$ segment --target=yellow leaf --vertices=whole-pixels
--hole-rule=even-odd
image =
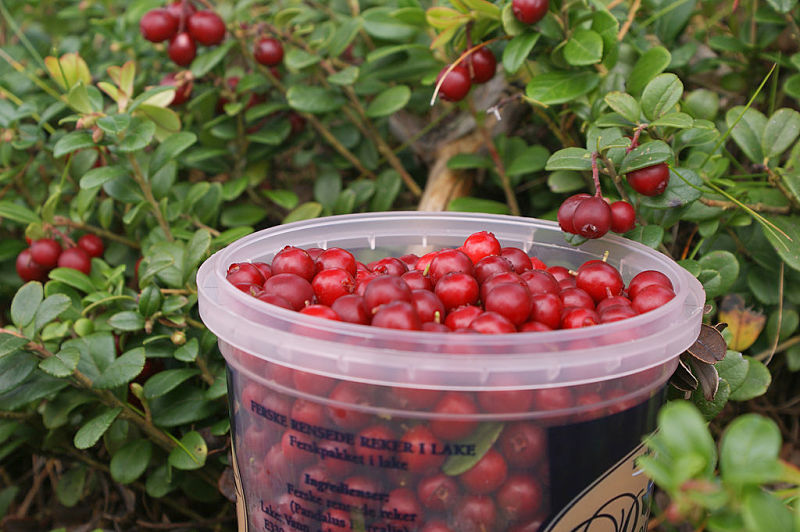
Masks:
[[[765,325],[766,317],[760,313],[744,306],[744,300],[736,294],[731,294],[724,297],[720,305],[718,319],[728,324],[728,328],[731,338],[729,345],[729,349],[740,352],[746,350],[755,342]]]
[[[59,86],[63,90],[68,90],[81,80],[86,85],[91,84],[91,76],[87,64],[79,54],[72,52],[63,55],[58,59],[49,55],[45,60],[45,65],[51,77]]]

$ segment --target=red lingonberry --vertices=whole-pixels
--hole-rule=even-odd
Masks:
[[[338,247],[334,247],[320,252],[316,257],[312,257],[315,262],[317,272],[330,268],[339,268],[343,269],[353,276],[357,273],[356,261],[354,256],[348,251]],[[310,256],[312,254],[307,250]]]
[[[465,329],[468,328],[474,319],[483,312],[481,307],[473,305],[467,305],[455,309],[449,312],[446,317],[444,324],[451,330]]]
[[[497,62],[495,54],[485,46],[470,54],[469,58],[472,76],[472,82],[480,84],[490,80],[495,76]]]
[[[218,14],[212,11],[202,10],[194,13],[188,18],[187,27],[189,34],[197,41],[206,46],[213,46],[221,43],[225,36],[226,29],[225,24]]]
[[[629,305],[613,305],[605,307],[603,311],[599,313],[601,323],[609,323],[629,318],[637,315],[637,312]]]
[[[544,18],[549,8],[549,0],[512,0],[512,11],[516,19],[525,24],[534,24]]]
[[[315,262],[308,253],[303,249],[291,246],[286,246],[276,254],[272,261],[271,267],[273,274],[292,273],[297,275],[311,282],[316,272]]]
[[[47,269],[43,267],[32,259],[30,249],[25,249],[17,255],[16,264],[16,270],[18,275],[24,282],[35,281],[45,281],[47,278]]]
[[[330,306],[319,304],[311,304],[299,310],[301,314],[309,315],[335,321],[340,321],[339,315],[332,310]]]
[[[561,328],[566,329],[579,328],[596,325],[601,321],[595,310],[588,308],[573,307],[569,310],[565,309],[565,313],[562,319]]]
[[[405,281],[411,290],[422,290],[431,291],[433,288],[430,278],[426,276],[419,270],[411,270],[404,273],[400,276],[403,281]]]
[[[618,233],[625,233],[631,230],[635,227],[635,211],[632,205],[624,201],[617,201],[610,204],[611,214],[611,231]]]
[[[56,240],[49,238],[44,238],[33,241],[30,246],[30,255],[33,261],[43,268],[49,270],[53,268],[57,265],[58,259],[62,251],[61,245]]]
[[[541,506],[542,500],[542,488],[533,476],[521,474],[515,474],[510,476],[498,491],[496,497],[498,508],[503,516],[510,522],[515,522],[534,517]]]
[[[554,329],[540,322],[536,321],[529,321],[519,326],[519,332],[543,332],[552,330]]]
[[[506,461],[500,453],[493,448],[490,448],[481,459],[476,462],[471,468],[459,476],[459,480],[468,492],[475,494],[488,494],[493,492],[503,484],[506,479],[508,469]]]
[[[488,292],[484,301],[484,307],[487,312],[495,312],[503,316],[515,325],[520,325],[527,320],[531,310],[531,295],[527,285],[523,286],[516,283],[504,283],[494,287]]]
[[[514,271],[519,274],[532,269],[533,265],[531,257],[526,254],[523,250],[515,247],[503,247],[500,251],[500,256],[504,258],[510,262]]]
[[[624,287],[624,283],[619,271],[608,263],[598,260],[592,260],[585,263],[579,267],[576,277],[576,284],[577,288],[583,290],[587,293],[597,302],[609,297],[621,295]]]
[[[636,295],[632,299],[632,305],[633,310],[640,314],[653,310],[665,304],[676,296],[673,290],[664,286],[657,284],[653,284],[639,290]]]
[[[408,271],[408,267],[406,263],[394,257],[387,257],[367,264],[369,269],[374,272],[383,275],[387,275],[400,276]]]
[[[435,285],[444,275],[454,272],[462,272],[473,276],[474,268],[473,263],[463,251],[454,249],[445,249],[437,253],[430,262],[428,274]]]
[[[534,322],[540,323],[551,329],[557,329],[561,322],[561,316],[564,306],[562,301],[558,294],[550,293],[541,293],[531,296],[531,310],[529,318]]]
[[[435,406],[433,412],[440,414],[448,414],[451,418],[463,416],[468,417],[478,413],[477,405],[468,393],[451,391],[444,394]],[[451,420],[436,418],[429,422],[430,429],[435,435],[444,440],[451,441],[458,440],[472,433],[479,423],[473,419]]]
[[[362,296],[355,294],[340,296],[333,303],[331,307],[337,314],[341,320],[346,322],[367,325],[370,320],[370,314],[368,313]]]
[[[355,281],[352,276],[346,271],[340,268],[330,268],[322,270],[314,276],[311,285],[318,302],[324,305],[331,306],[338,298],[352,293],[355,287]]]
[[[407,516],[417,516],[422,515],[422,509],[414,491],[408,488],[397,488],[389,492],[387,501],[383,504],[381,513],[386,516],[387,521],[397,526],[405,527],[408,523]]]
[[[573,218],[576,210],[585,199],[591,198],[590,194],[581,193],[569,197],[563,201],[558,210],[557,216],[557,220],[562,230],[569,233],[577,233],[573,222]]]
[[[485,301],[490,291],[497,286],[508,283],[515,283],[526,287],[526,283],[521,276],[512,271],[500,272],[493,275],[484,281],[480,287],[480,300]]]
[[[420,330],[422,324],[413,305],[406,301],[393,301],[378,307],[371,321],[372,326],[395,329],[410,330]]]
[[[419,500],[424,507],[434,511],[445,511],[454,507],[457,502],[460,490],[454,478],[443,473],[438,473],[421,479],[417,487],[417,493]]]
[[[455,512],[454,521],[454,528],[460,532],[485,532],[497,530],[495,526],[497,519],[497,508],[493,498],[486,495],[468,495],[461,499]]]
[[[397,301],[410,302],[412,301],[411,291],[408,286],[400,277],[389,275],[382,275],[369,282],[366,286],[364,293],[364,301],[368,313],[373,314],[377,311],[380,306],[386,304]]]
[[[413,427],[407,430],[400,439],[401,443],[405,445],[410,449],[410,453],[404,453],[404,458],[408,465],[408,470],[413,473],[429,473],[437,470],[444,461],[446,457],[444,454],[432,452],[434,448],[442,449],[443,441],[432,432],[432,427],[430,428],[422,424]]]
[[[469,330],[483,334],[503,334],[516,332],[516,327],[508,318],[496,312],[486,311],[477,316],[470,324]]]
[[[460,272],[452,272],[445,275],[439,279],[435,286],[434,292],[443,304],[447,310],[453,309],[461,306],[474,304],[478,301],[479,293],[479,286],[475,278],[468,274]]]
[[[433,322],[442,323],[446,315],[446,310],[445,306],[436,294],[429,290],[419,289],[412,291],[412,302],[419,317],[422,323]]]
[[[533,295],[545,293],[557,294],[560,290],[557,280],[554,275],[547,271],[535,269],[524,272],[520,276],[525,282],[531,294]]]
[[[161,80],[160,85],[167,86],[173,86],[175,89],[175,94],[169,105],[180,105],[186,102],[190,98],[193,88],[193,84],[192,80],[185,77],[179,80],[176,73],[170,72]]]
[[[574,307],[592,309],[595,307],[593,298],[585,291],[579,288],[575,287],[565,289],[558,293],[565,308],[568,307]]]
[[[59,256],[57,263],[58,267],[64,267],[74,269],[82,272],[87,275],[89,275],[91,268],[91,259],[84,249],[77,247],[65,249]]]
[[[598,302],[595,309],[598,313],[602,313],[607,307],[620,305],[629,306],[631,305],[631,301],[626,297],[622,295],[615,295],[617,296],[608,297]]]
[[[310,283],[304,278],[292,273],[280,273],[269,278],[264,284],[264,291],[268,294],[280,296],[290,303],[295,310],[299,310],[308,305],[313,303],[314,297],[314,292]]]
[[[500,253],[501,247],[499,242],[492,232],[482,231],[471,234],[462,245],[460,249],[469,257],[473,264],[488,256],[497,255]]]
[[[665,163],[660,163],[655,165],[628,172],[626,176],[631,187],[639,193],[646,196],[656,196],[662,194],[668,185],[669,179],[669,166]]]
[[[166,10],[170,12],[174,18],[180,22],[185,20],[197,11],[192,2],[185,0],[176,0],[166,6]]]
[[[508,425],[503,431],[498,441],[499,447],[508,464],[515,469],[530,469],[534,467],[544,458],[546,451],[546,433],[542,427],[530,421],[523,421]]]
[[[368,386],[359,383],[348,381],[341,381],[334,388],[328,396],[331,401],[340,404],[328,406],[328,417],[341,428],[357,430],[369,424],[373,419],[373,415],[358,408],[368,406],[372,403],[373,390]],[[353,405],[352,407],[344,405]]]
[[[283,59],[284,53],[282,43],[277,39],[269,37],[265,37],[258,40],[255,45],[254,54],[256,61],[265,66],[274,66],[280,64]]]
[[[168,48],[168,55],[173,62],[180,66],[188,66],[194,59],[196,55],[196,45],[194,39],[186,32],[181,32],[174,36],[170,41]]]
[[[643,289],[651,285],[660,285],[672,290],[673,286],[669,278],[664,274],[655,270],[646,270],[639,273],[631,279],[627,289],[628,297],[632,299]]]
[[[266,280],[260,269],[251,263],[234,263],[229,267],[226,275],[226,279],[233,284],[248,284],[263,285]]]
[[[172,15],[168,10],[159,8],[160,9],[153,9],[144,14],[140,20],[140,31],[144,38],[152,42],[161,42],[170,39],[178,32],[179,20]]]
[[[466,97],[471,87],[470,75],[468,69],[461,65],[456,65],[450,72],[446,73],[449,66],[445,66],[440,72],[437,78],[437,84],[441,79],[441,85],[439,90],[439,94],[442,99],[447,101],[456,102],[460,101]]]
[[[610,228],[611,224],[611,210],[608,204],[600,197],[594,196],[585,199],[578,205],[572,217],[572,221],[575,233],[586,238],[598,238],[606,234]]]

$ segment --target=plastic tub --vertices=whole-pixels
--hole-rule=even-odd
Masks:
[[[647,520],[649,483],[633,466],[643,436],[653,429],[655,416],[664,399],[665,383],[677,365],[677,358],[698,337],[705,295],[696,279],[670,259],[638,243],[611,235],[575,248],[565,243],[557,224],[538,220],[483,214],[402,212],[337,216],[278,226],[244,237],[208,259],[197,273],[200,317],[216,335],[229,368],[229,389],[236,468],[241,482],[240,530],[375,531],[527,532],[537,530],[640,530]],[[348,248],[361,261],[459,246],[469,234],[484,230],[493,232],[503,246],[519,247],[549,264],[573,268],[608,251],[608,261],[619,269],[626,283],[639,271],[652,268],[668,275],[677,297],[658,309],[626,320],[581,329],[502,335],[447,334],[390,330],[319,319],[269,305],[243,293],[224,279],[231,262],[268,261],[284,246]],[[431,410],[441,401],[451,402],[461,414],[434,414]]]

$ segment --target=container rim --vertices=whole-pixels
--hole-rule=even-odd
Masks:
[[[528,218],[474,213],[410,211],[343,215],[296,222],[259,231],[234,242],[208,259],[198,271],[197,282],[201,318],[220,340],[264,360],[323,375],[371,383],[396,386],[443,385],[441,376],[454,387],[530,386],[545,387],[579,384],[620,377],[665,363],[678,356],[697,339],[705,298],[701,284],[675,261],[639,243],[612,234],[574,248],[565,243],[557,223]],[[495,233],[502,242],[512,242],[529,253],[535,249],[574,255],[581,263],[590,258],[600,258],[607,249],[613,250],[609,262],[648,263],[644,269],[657,269],[671,277],[677,297],[660,308],[626,320],[579,329],[497,335],[457,334],[393,330],[326,320],[270,305],[243,293],[225,280],[227,266],[234,262],[267,260],[285,245],[332,247],[343,241],[360,243],[362,249],[378,250],[384,242],[401,238],[425,246],[438,239],[462,239],[482,227]]]

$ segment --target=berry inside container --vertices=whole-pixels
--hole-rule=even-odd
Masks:
[[[647,520],[648,480],[634,471],[642,437],[654,428],[656,412],[664,400],[665,383],[677,364],[678,357],[698,336],[705,296],[698,281],[669,258],[640,244],[613,235],[572,248],[555,222],[484,214],[409,212],[361,214],[325,218],[274,227],[238,240],[206,261],[197,275],[201,318],[216,335],[229,367],[229,391],[234,447],[246,530],[505,531],[568,530],[613,516],[619,530],[638,530]],[[394,330],[323,319],[260,301],[225,280],[229,264],[269,261],[287,245],[302,248],[346,248],[362,263],[461,246],[469,235],[491,231],[503,247],[515,247],[549,265],[576,271],[584,262],[604,258],[620,272],[626,286],[640,271],[655,270],[669,278],[676,295],[661,306],[619,321],[575,329],[486,335]]]

